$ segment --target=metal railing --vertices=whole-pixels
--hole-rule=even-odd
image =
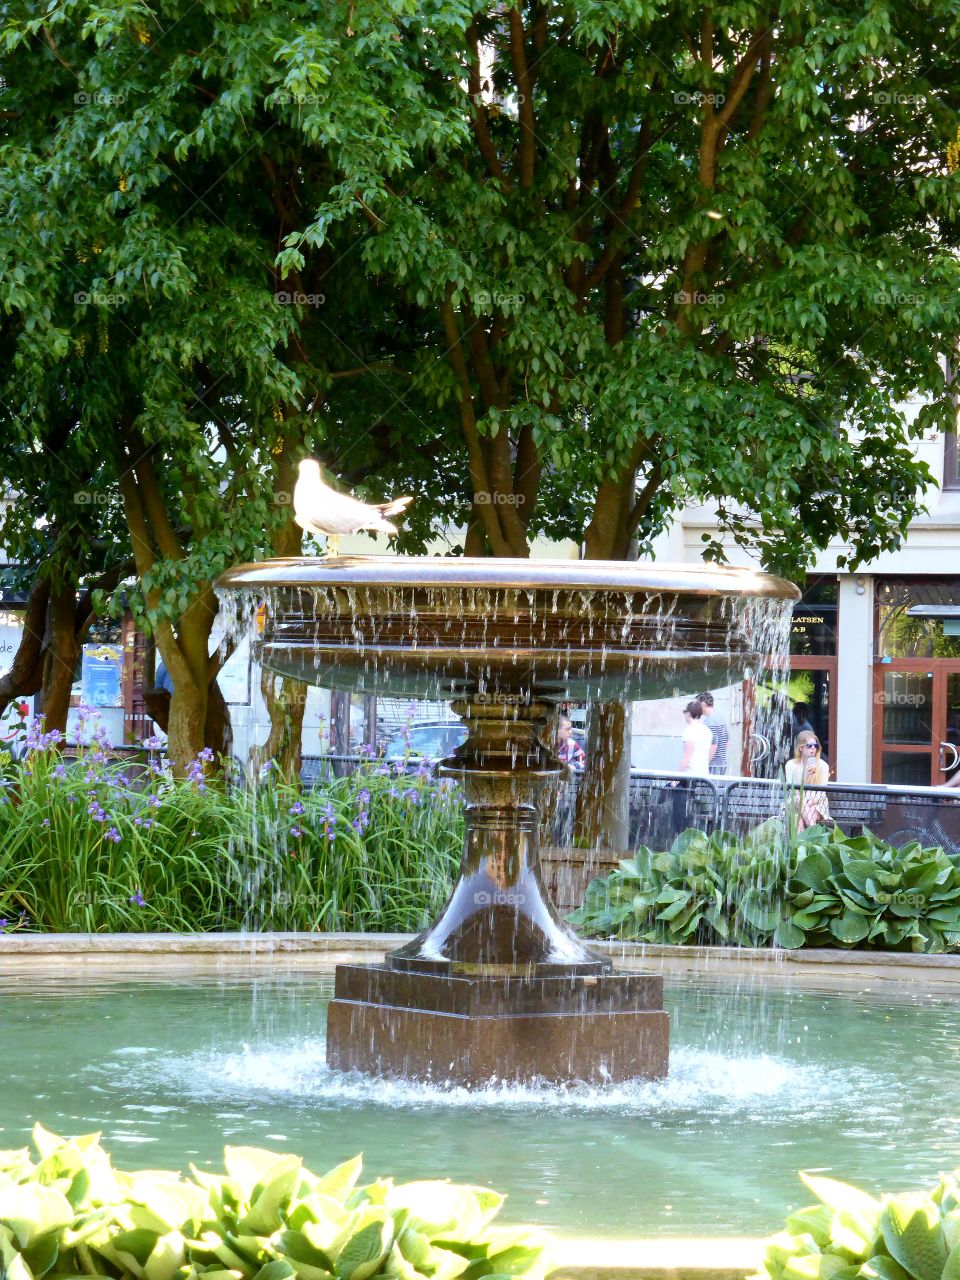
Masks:
[[[668,848],[680,831],[692,827],[709,833],[720,829],[742,837],[768,819],[785,817],[792,789],[781,780],[719,776],[699,777],[680,773],[631,771],[628,847]],[[828,783],[816,789],[827,795],[831,821],[847,834],[856,836],[866,830],[899,847],[916,840],[925,845],[939,845],[960,856],[960,790],[863,784]],[[545,834],[555,845],[571,844],[577,793],[584,775],[574,773],[562,782],[556,793]],[[350,773],[370,757],[324,755],[303,758],[303,784],[313,786]],[[422,762],[378,761],[414,773]]]
[[[829,783],[815,789],[826,794],[831,821],[847,834],[857,836],[868,830],[888,842],[899,847],[916,840],[927,846],[941,845],[949,852],[960,854],[960,791],[943,788],[896,787],[882,785]],[[720,828],[738,834],[745,834],[760,822],[784,813],[785,798],[791,789],[776,780],[740,779],[732,781],[724,788],[719,818]]]

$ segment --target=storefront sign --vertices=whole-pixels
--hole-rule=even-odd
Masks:
[[[837,606],[833,604],[812,604],[800,603],[794,606],[791,624],[791,652],[796,655],[831,655],[836,653],[837,635]]]

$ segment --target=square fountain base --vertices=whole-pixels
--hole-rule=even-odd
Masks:
[[[635,1078],[659,1078],[667,1075],[669,1020],[662,1001],[662,977],[628,973],[610,973],[591,978],[565,976],[529,977],[398,971],[383,965],[341,965],[336,968],[335,995],[329,1006],[327,1030],[327,1063],[333,1068],[401,1078],[448,1081],[467,1086],[479,1086],[492,1080],[609,1083]]]

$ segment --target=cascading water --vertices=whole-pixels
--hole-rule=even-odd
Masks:
[[[586,947],[559,917],[539,879],[540,798],[563,769],[546,740],[547,726],[561,699],[604,699],[687,693],[720,683],[765,652],[797,592],[789,583],[745,570],[673,568],[609,562],[510,561],[343,557],[332,560],[291,560],[241,567],[222,576],[220,587],[246,597],[244,616],[265,603],[264,632],[257,646],[269,671],[332,688],[448,699],[468,727],[468,738],[440,768],[464,788],[467,829],[460,875],[447,905],[430,927],[379,966],[340,966],[328,1024],[328,1058],[332,1065],[411,1077],[447,1076],[473,1086],[489,1079],[612,1080],[666,1073],[667,1025],[660,978],[612,972],[610,963]]]

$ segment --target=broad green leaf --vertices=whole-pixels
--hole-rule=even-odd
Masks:
[[[362,1156],[358,1155],[342,1163],[317,1179],[313,1191],[343,1203],[356,1185],[362,1170]]]
[[[224,1163],[228,1176],[238,1184],[245,1198],[249,1200],[256,1186],[261,1183],[280,1162],[289,1161],[290,1157],[263,1149],[251,1147],[235,1147],[227,1146],[224,1151]]]
[[[830,931],[837,940],[846,944],[853,944],[866,938],[870,930],[870,922],[868,918],[845,912],[842,916],[831,921],[829,927]]]
[[[790,949],[802,947],[806,941],[806,936],[803,930],[798,927],[791,921],[781,920],[773,935],[773,942],[775,946]]]
[[[251,1195],[251,1209],[238,1225],[242,1232],[264,1235],[270,1234],[280,1226],[283,1219],[282,1209],[288,1205],[299,1185],[302,1160],[298,1157],[290,1155],[284,1157],[276,1163],[255,1187]]]
[[[452,1183],[423,1181],[400,1184],[389,1189],[385,1199],[386,1206],[394,1214],[407,1210],[406,1225],[412,1227],[431,1240],[440,1239],[457,1240],[473,1238],[483,1231],[499,1211],[504,1199],[502,1195],[484,1188],[457,1185]]]
[[[369,1206],[358,1212],[357,1228],[339,1250],[335,1260],[336,1274],[339,1280],[366,1280],[376,1272],[389,1253],[393,1243],[393,1218],[383,1207]]]
[[[917,1194],[906,1194],[897,1197],[888,1203],[880,1219],[883,1240],[890,1255],[906,1269],[915,1280],[940,1280],[947,1257],[947,1250],[936,1206],[928,1197]]]
[[[73,1207],[60,1191],[34,1183],[0,1188],[0,1220],[11,1229],[20,1247],[25,1248],[39,1238],[71,1224],[75,1217]]]

